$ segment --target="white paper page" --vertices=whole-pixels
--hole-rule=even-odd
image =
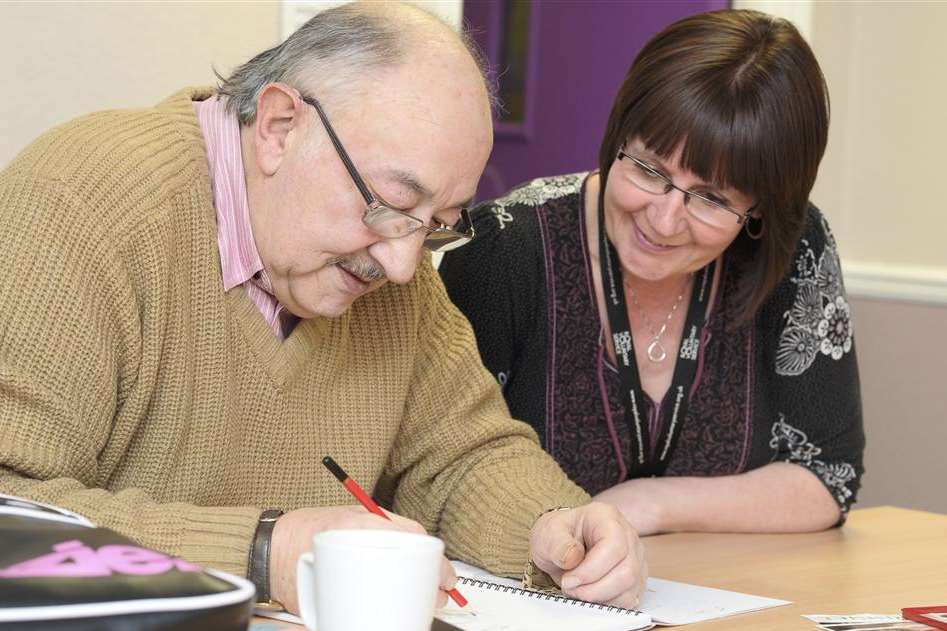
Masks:
[[[720,618],[790,604],[790,601],[769,598],[649,577],[645,593],[639,606],[640,610],[650,615],[655,623],[663,625],[679,625]]]
[[[638,609],[651,617],[654,623],[661,625],[679,625],[719,618],[790,604],[789,601],[775,599],[704,587],[650,577],[647,583],[645,594]],[[479,568],[453,560],[456,574],[511,586],[519,586],[519,581],[497,577]]]

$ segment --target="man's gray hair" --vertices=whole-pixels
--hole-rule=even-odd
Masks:
[[[325,100],[330,95],[338,97],[347,91],[354,91],[360,80],[375,71],[395,66],[404,60],[407,47],[404,25],[384,12],[367,10],[356,2],[332,8],[317,14],[280,44],[257,55],[239,67],[227,79],[218,74],[220,94],[228,97],[227,109],[236,114],[241,124],[248,125],[255,121],[257,96],[261,90],[270,83],[281,82],[300,89],[304,87],[320,91],[312,96]],[[459,37],[480,69],[491,105],[495,104],[494,89],[487,77],[483,55],[465,32]]]

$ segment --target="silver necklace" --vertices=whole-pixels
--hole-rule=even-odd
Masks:
[[[650,343],[647,348],[647,355],[650,361],[657,363],[662,362],[667,356],[667,352],[660,340],[661,336],[665,333],[670,322],[682,301],[685,292],[690,280],[689,274],[683,287],[665,319],[657,331],[638,301],[636,292],[632,286],[626,283],[628,289],[634,305],[637,309],[646,326],[652,334],[652,338]]]

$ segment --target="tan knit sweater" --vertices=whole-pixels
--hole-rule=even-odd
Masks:
[[[202,137],[190,102],[209,91],[183,91],[153,109],[99,112],[58,127],[35,141],[0,174],[0,491],[64,506],[157,549],[238,574],[244,574],[251,537],[261,509],[350,504],[354,501],[319,462],[330,454],[362,485],[389,497],[395,511],[415,519],[446,541],[448,554],[505,574],[517,574],[525,560],[529,527],[542,509],[589,500],[539,447],[531,428],[510,418],[498,388],[481,364],[469,324],[450,303],[429,261],[422,265],[415,280],[406,286],[389,285],[363,298],[342,318],[301,321],[287,341],[279,343],[242,289],[222,290],[214,211]]]

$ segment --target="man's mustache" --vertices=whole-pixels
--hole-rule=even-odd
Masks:
[[[328,264],[341,266],[349,272],[367,282],[372,282],[386,279],[387,276],[382,266],[372,259],[366,257],[354,256],[341,256],[330,260]]]

